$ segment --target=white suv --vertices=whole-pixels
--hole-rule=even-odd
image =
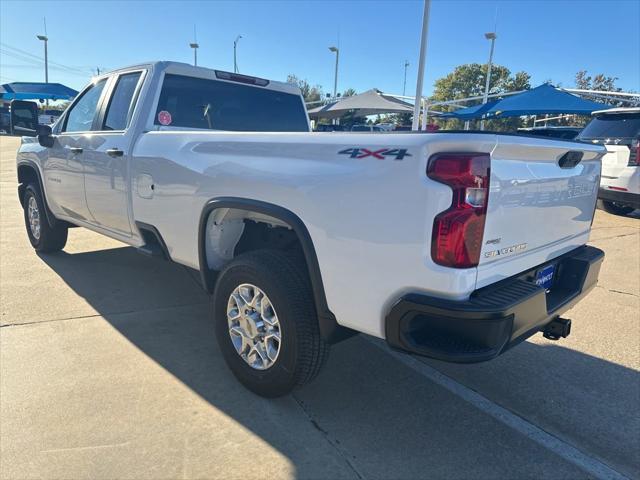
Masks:
[[[598,198],[602,201],[603,208],[610,213],[621,215],[627,215],[640,207],[640,107],[632,108],[616,108],[593,112],[593,119],[578,136],[577,140],[601,144],[606,147],[607,153],[602,160],[602,169],[601,180]]]

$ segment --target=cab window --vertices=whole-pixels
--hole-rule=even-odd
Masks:
[[[165,74],[155,117],[155,125],[202,129],[232,131],[279,132],[297,132],[308,131],[308,119],[305,108],[300,96],[276,90],[230,82],[170,74]]]
[[[101,130],[123,130],[127,127],[134,105],[134,97],[142,72],[134,72],[120,75],[118,79],[107,109],[103,125]]]
[[[64,132],[77,132],[90,131],[93,123],[99,100],[107,80],[103,79],[84,92],[82,96],[69,112],[67,116]]]

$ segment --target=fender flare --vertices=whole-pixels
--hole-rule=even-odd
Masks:
[[[55,227],[57,222],[59,221],[50,210],[44,190],[41,172],[36,163],[30,160],[22,160],[17,165],[17,173],[19,176],[19,171],[21,167],[26,167],[34,171],[37,179],[37,187],[45,206],[45,213],[48,223],[51,228]],[[18,188],[18,194],[20,203],[23,207],[23,201],[24,189],[26,188],[26,184],[19,183]]]
[[[217,272],[211,270],[208,266],[206,256],[206,225],[209,215],[215,210],[222,208],[245,210],[268,215],[284,222],[291,227],[300,240],[307,266],[316,307],[321,335],[327,342],[334,342],[348,337],[352,331],[339,325],[334,315],[330,310],[327,302],[318,261],[312,239],[303,221],[295,214],[289,210],[280,206],[261,201],[251,199],[234,197],[220,197],[209,200],[204,206],[200,216],[198,236],[198,250],[201,278],[203,286],[208,293],[212,293],[215,286]]]

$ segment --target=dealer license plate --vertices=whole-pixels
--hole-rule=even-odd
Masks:
[[[551,288],[553,282],[555,271],[555,265],[551,264],[537,271],[535,277],[535,284],[547,290]]]

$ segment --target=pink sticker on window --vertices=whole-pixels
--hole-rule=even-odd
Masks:
[[[158,120],[159,123],[166,126],[171,124],[172,122],[172,118],[171,114],[167,111],[163,111],[165,110],[159,112],[157,116]]]

